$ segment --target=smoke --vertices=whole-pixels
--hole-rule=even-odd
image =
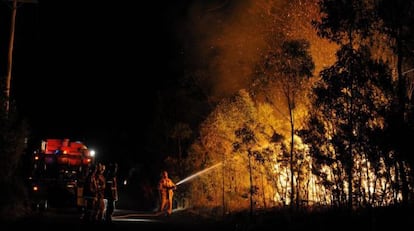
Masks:
[[[311,26],[311,20],[318,16],[317,0],[304,1],[296,0],[253,0],[237,1],[225,0],[205,1],[199,0],[193,2],[188,12],[186,26],[180,33],[184,42],[183,51],[188,59],[186,65],[191,67],[196,73],[203,73],[197,77],[205,76],[201,83],[210,96],[217,100],[233,94],[242,88],[246,88],[251,81],[254,69],[262,56],[267,50],[272,49],[271,42],[279,43],[281,38],[295,39],[308,39],[311,43],[311,50],[316,66],[316,73],[334,61],[335,46],[317,37],[316,32]]]

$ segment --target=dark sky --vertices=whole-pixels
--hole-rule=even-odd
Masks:
[[[116,151],[119,146],[141,146],[146,133],[150,128],[150,122],[154,115],[155,99],[158,92],[166,88],[179,76],[180,67],[175,64],[180,62],[180,43],[177,39],[176,32],[185,18],[190,1],[140,1],[132,3],[127,1],[46,1],[39,0],[38,4],[23,4],[18,8],[17,17],[12,89],[12,96],[15,100],[20,113],[27,118],[31,127],[31,133],[33,138],[66,137],[83,140],[107,156]],[[0,11],[1,21],[0,27],[1,77],[6,71],[9,18],[11,10],[1,1]]]

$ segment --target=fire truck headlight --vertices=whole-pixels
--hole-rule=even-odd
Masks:
[[[96,150],[90,150],[90,155],[91,157],[95,157],[96,152],[94,151]]]

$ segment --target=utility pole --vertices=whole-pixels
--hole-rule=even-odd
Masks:
[[[12,6],[11,4],[12,12],[11,17],[10,34],[8,52],[7,73],[6,79],[5,98],[6,102],[5,103],[5,110],[7,114],[9,112],[10,96],[11,76],[12,69],[13,53],[14,42],[15,26],[15,22],[17,11],[17,0],[12,0]]]
[[[4,103],[6,113],[10,112],[9,111],[10,98],[11,78],[12,71],[13,55],[14,42],[15,28],[15,24],[18,5],[18,2],[25,3],[37,3],[37,0],[7,0],[12,2],[12,4],[8,6],[11,7],[12,12],[11,17],[10,33],[8,51],[7,73],[6,79],[5,94],[5,105]]]

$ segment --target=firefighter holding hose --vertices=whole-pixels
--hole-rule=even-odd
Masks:
[[[161,202],[159,210],[160,212],[164,212],[166,208],[167,210],[167,215],[171,215],[172,211],[173,197],[174,192],[172,191],[176,189],[176,184],[168,177],[168,173],[167,171],[163,171],[161,175],[161,179],[160,179],[158,187],[160,195]]]

